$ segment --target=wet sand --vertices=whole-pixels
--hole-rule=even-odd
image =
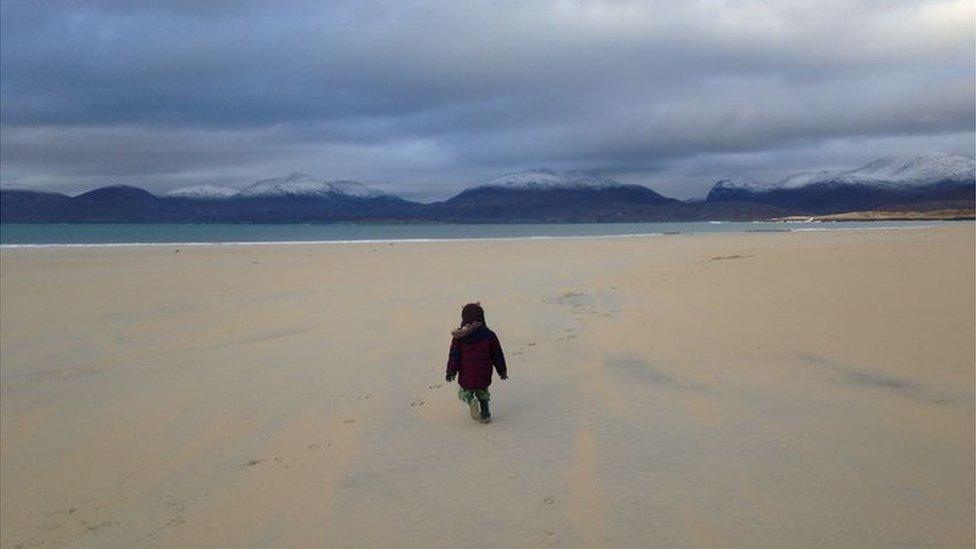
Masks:
[[[3,547],[455,547],[638,547],[972,547],[974,543],[974,286],[974,224],[940,228],[483,242],[250,246],[2,250],[0,258],[0,538]],[[450,336],[463,302],[481,300],[508,356],[511,381],[492,384],[494,422],[473,423],[442,374]]]

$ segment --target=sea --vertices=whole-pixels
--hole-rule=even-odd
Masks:
[[[545,224],[0,224],[0,248],[96,246],[190,245],[226,245],[259,244],[441,241],[454,240],[571,238],[721,233],[904,229],[929,227],[972,222],[940,221],[801,222],[710,222]]]

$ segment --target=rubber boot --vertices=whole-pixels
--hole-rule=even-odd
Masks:
[[[478,399],[472,396],[468,402],[470,413],[471,418],[474,420],[480,420],[480,418],[483,413]]]
[[[479,421],[482,423],[490,423],[491,419],[488,400],[479,400],[480,408],[480,417]]]

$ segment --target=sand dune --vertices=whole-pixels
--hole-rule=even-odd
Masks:
[[[683,235],[614,239],[229,247],[5,250],[0,253],[0,474],[0,541],[3,547],[427,547],[646,546],[791,547],[974,546],[974,225],[930,229],[759,234]],[[480,299],[506,350],[512,380],[493,383],[493,424],[472,423],[442,374],[450,336],[463,302]]]

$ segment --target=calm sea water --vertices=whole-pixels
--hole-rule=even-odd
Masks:
[[[566,224],[396,225],[359,225],[353,224],[319,225],[146,224],[0,224],[0,245],[7,247],[39,245],[108,245],[181,243],[186,244],[300,242],[393,241],[459,239],[572,237],[734,232],[902,228],[944,225],[958,222],[920,221],[891,222],[786,223],[730,222]]]

